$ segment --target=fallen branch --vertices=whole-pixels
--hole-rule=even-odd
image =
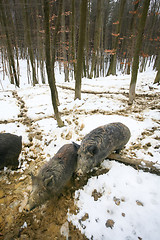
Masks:
[[[137,159],[128,157],[126,158],[118,154],[110,154],[107,158],[111,160],[115,160],[121,162],[125,164],[130,165],[137,169],[141,169],[148,172],[158,174],[156,175],[160,175],[160,164],[156,162],[149,161]]]
[[[92,90],[94,91],[90,90],[81,90],[81,93],[93,94],[97,95],[95,94],[117,94],[117,92],[103,91],[96,91]],[[75,89],[73,87],[60,85],[57,84],[56,86],[60,88],[68,90],[75,91]],[[123,92],[118,92],[121,94],[129,96],[128,95],[127,91],[126,94],[123,90]]]
[[[113,92],[109,91],[102,91],[86,90],[81,90],[81,93],[92,94],[96,94],[94,95],[99,94],[97,95],[102,94],[109,94],[107,95],[115,94],[121,94],[125,96],[128,96],[128,92],[127,90],[125,91],[124,89],[120,89],[118,93],[115,91],[116,92],[112,91]],[[159,93],[151,94],[153,93],[146,93],[140,94],[142,93],[136,93],[137,97],[148,97],[152,98],[155,97],[153,98],[159,97]],[[75,91],[75,88],[74,88],[70,86],[68,86],[56,84],[57,87],[67,90]]]

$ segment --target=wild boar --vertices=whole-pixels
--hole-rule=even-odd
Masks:
[[[37,176],[31,175],[32,179],[32,191],[29,198],[28,202],[25,208],[26,211],[30,211],[39,206],[51,198],[60,194],[62,190],[67,184],[71,178],[76,168],[77,164],[77,153],[79,146],[79,145],[78,145],[74,143],[70,144],[67,144],[63,145],[55,155],[55,156],[42,166]]]
[[[112,123],[102,126],[98,127],[86,135],[82,140],[78,153],[77,170],[76,168],[77,175],[82,175],[89,171],[96,166],[102,162],[108,156],[114,151],[120,151],[126,144],[130,138],[131,134],[129,128],[123,124],[119,122],[114,122],[116,123]]]
[[[22,136],[18,136],[13,134],[7,133],[0,133],[0,169],[5,168],[3,167],[8,167],[14,169],[15,169],[18,167],[19,163],[18,158],[20,153],[22,149]]]

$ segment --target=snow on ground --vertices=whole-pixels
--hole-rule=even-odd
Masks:
[[[108,239],[106,240],[118,239],[122,240],[127,239],[150,239],[159,240],[159,226],[160,210],[159,205],[160,193],[158,190],[160,186],[160,181],[159,176],[150,175],[149,173],[139,172],[131,168],[113,161],[111,163],[105,160],[106,167],[110,166],[110,171],[106,174],[101,175],[97,177],[92,177],[88,182],[86,186],[81,190],[76,191],[75,201],[79,209],[78,213],[75,215],[68,213],[69,220],[85,234],[88,239]]]
[[[9,92],[0,92],[0,120],[10,119],[12,119],[10,118],[15,119],[19,113],[19,109],[17,105],[16,104],[16,100],[12,98],[12,94]]]
[[[160,123],[160,115],[159,106],[154,106],[154,109],[146,108],[137,113],[133,110],[140,106],[133,105],[133,109],[128,110],[128,96],[123,93],[128,93],[130,80],[130,76],[126,75],[111,76],[103,78],[91,79],[83,79],[82,90],[89,91],[102,92],[96,95],[86,93],[82,93],[82,100],[74,100],[74,92],[71,90],[66,90],[58,87],[58,92],[60,101],[60,105],[59,109],[63,114],[62,118],[65,123],[64,127],[59,129],[53,115],[53,109],[51,104],[50,91],[48,85],[30,87],[27,83],[24,68],[21,73],[21,77],[25,80],[21,85],[21,89],[16,89],[7,82],[7,78],[4,82],[1,75],[0,97],[0,132],[8,132],[23,136],[23,141],[27,143],[28,139],[27,127],[18,121],[20,112],[16,100],[12,95],[12,90],[16,90],[18,94],[23,100],[28,111],[27,116],[33,120],[37,129],[42,132],[43,138],[40,143],[42,147],[47,160],[56,153],[59,148],[64,144],[73,141],[80,143],[83,136],[98,126],[113,122],[119,121],[127,125],[131,131],[131,138],[126,147],[126,152],[128,156],[132,156],[133,151],[137,158],[160,163],[160,143],[159,145],[160,133],[159,129]],[[95,177],[91,177],[86,185],[75,193],[75,203],[79,209],[76,214],[71,213],[68,208],[68,221],[71,221],[88,239],[99,240],[103,239],[108,240],[112,239],[127,240],[141,239],[148,240],[159,240],[160,232],[160,177],[152,174],[136,170],[129,166],[112,161],[104,160],[101,167],[109,169],[108,173]],[[153,95],[159,92],[160,86],[153,84],[156,73],[152,71],[147,71],[138,75],[137,93],[144,94]],[[64,84],[62,75],[56,75],[57,84],[74,88],[74,81]],[[141,144],[141,148],[131,150],[131,146],[138,143]],[[147,144],[148,148],[143,148]],[[7,125],[4,120],[8,121]],[[118,111],[122,111],[121,115]]]

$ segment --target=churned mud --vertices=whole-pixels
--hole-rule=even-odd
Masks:
[[[16,125],[21,124],[25,125],[29,141],[23,144],[21,155],[21,165],[19,169],[15,171],[11,171],[9,170],[0,172],[0,239],[8,240],[13,239],[21,239],[25,240],[30,239],[69,239],[78,240],[87,239],[84,235],[69,222],[67,220],[68,208],[72,214],[79,210],[74,203],[74,196],[75,190],[80,188],[86,184],[87,180],[90,176],[103,174],[109,170],[100,169],[96,170],[86,177],[80,180],[72,178],[73,179],[70,185],[58,198],[50,200],[40,207],[30,212],[24,212],[24,206],[26,205],[29,194],[31,190],[31,183],[30,172],[37,173],[38,169],[45,163],[45,155],[41,143],[43,137],[43,133],[40,130],[36,122],[29,118],[27,114],[28,110],[22,97],[19,97],[17,92],[13,90],[12,95],[17,101],[20,111]],[[141,111],[148,108],[151,109],[160,109],[158,96],[145,94],[147,95],[138,95],[134,106],[128,106],[127,101],[128,97],[124,98],[123,104],[127,107],[119,111],[111,112],[104,111],[100,109],[98,110],[85,112],[83,110],[75,112],[77,115],[75,126],[75,131],[82,127],[78,116],[89,114],[87,115],[92,115],[96,113],[105,114],[117,114],[125,116],[130,116],[131,113],[135,113],[135,119],[139,121],[143,121],[143,115],[141,115]],[[150,146],[149,143],[141,144],[143,136],[149,135],[147,136],[153,135],[156,129],[151,129],[153,130],[143,132],[141,139],[138,139],[136,144],[133,144],[130,149],[130,155],[134,157],[134,150],[144,148],[147,152]],[[64,110],[61,116],[68,116],[73,112],[71,111]],[[0,124],[7,124],[13,122],[13,120],[0,121]],[[94,191],[93,196],[95,199],[99,197],[98,193]],[[98,93],[99,97],[106,96],[106,93]],[[38,140],[35,145],[34,139]],[[22,168],[26,163],[27,167]],[[80,140],[82,137],[79,133]],[[107,97],[110,95],[107,92]],[[71,136],[65,136],[69,138]]]

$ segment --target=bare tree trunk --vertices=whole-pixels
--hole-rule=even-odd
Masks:
[[[0,0],[0,4],[1,6],[0,8],[2,20],[3,24],[6,37],[7,44],[7,48],[9,61],[11,73],[11,75],[13,71],[14,80],[17,87],[19,87],[19,83],[18,79],[15,65],[14,56],[12,49],[11,43],[9,35],[7,20],[4,10],[4,9],[3,5],[2,0]]]
[[[135,45],[133,40],[131,37],[130,42],[130,46],[128,50],[127,57],[128,55],[126,67],[127,67],[127,74],[130,75],[130,72],[131,68],[130,70],[132,59],[132,58],[134,50],[134,45]],[[136,22],[135,23],[136,18],[136,14],[133,14],[131,19],[130,28],[129,30],[131,35],[132,33],[133,35],[135,34],[135,30]],[[134,6],[134,12],[138,12],[137,11],[139,4],[140,1],[137,1]]]
[[[88,7],[87,22],[86,31],[85,46],[85,58],[86,62],[85,60],[86,64],[86,75],[89,79],[89,64],[90,60],[89,56],[90,54],[89,43],[90,39],[89,41],[90,32],[90,28],[91,22],[90,23],[91,8],[91,4],[90,0],[89,0]]]
[[[139,25],[138,34],[136,42],[135,50],[134,55],[132,69],[132,73],[130,85],[129,94],[129,104],[132,104],[135,98],[135,91],[137,78],[139,63],[139,53],[141,48],[143,36],[145,24],[146,22],[147,14],[150,2],[150,0],[144,0],[142,15],[140,19]]]
[[[154,65],[154,69],[157,70],[156,79],[155,77],[154,84],[158,83],[159,85],[160,83],[160,52],[159,55],[156,56],[156,59]]]
[[[58,15],[57,19],[54,33],[53,37],[52,46],[52,67],[53,79],[53,83],[55,87],[55,91],[56,97],[57,105],[60,105],[59,102],[58,94],[55,81],[55,74],[54,69],[55,61],[56,49],[57,37],[60,26],[61,17],[62,13],[62,0],[59,0],[59,6]]]
[[[12,48],[15,48],[15,57],[16,67],[16,71],[18,82],[18,84],[20,84],[19,75],[20,77],[19,61],[18,46],[17,48],[18,43],[17,45],[17,39],[18,35],[16,31],[15,23],[13,21],[13,17],[11,13],[10,9],[9,7],[6,13],[6,16],[9,23],[10,28],[12,29],[12,33],[10,34],[13,34],[14,43],[13,41],[12,44],[14,47]],[[9,1],[7,0],[6,3],[7,4],[9,4]]]
[[[109,74],[116,75],[116,63],[117,55],[116,53],[118,45],[118,41],[120,33],[122,22],[122,18],[123,14],[126,1],[127,0],[121,0],[120,2],[120,6],[118,20],[118,24],[116,25],[116,29],[115,36],[112,36],[116,39],[114,39],[113,48],[115,50],[115,54],[111,56],[111,60],[107,75],[107,76],[111,75]]]
[[[76,56],[75,51],[75,0],[72,0],[72,18],[71,23],[72,21],[71,33],[72,45],[71,49],[72,49],[71,51],[73,64],[74,70],[74,75],[76,74],[76,70],[75,57]]]
[[[158,68],[160,64],[160,54],[158,55],[156,55],[156,57],[153,68],[154,70],[158,70]]]
[[[56,88],[55,83],[53,69],[52,71],[53,66],[51,56],[50,36],[50,32],[49,15],[49,0],[44,0],[43,5],[44,3],[44,15],[45,33],[45,43],[46,61],[46,66],[48,78],[48,80],[51,92],[52,103],[54,111],[59,128],[60,127],[64,126],[64,124],[60,117],[60,115],[58,109],[56,98]]]
[[[87,0],[82,0],[81,4],[81,8],[80,25],[79,37],[78,48],[77,65],[76,71],[75,92],[75,99],[81,99],[81,83],[83,67],[84,48],[85,43],[86,27],[87,8]]]
[[[95,26],[94,41],[94,46],[92,56],[92,62],[90,76],[88,77],[92,78],[93,77],[93,73],[95,69],[96,58],[99,54],[100,38],[101,31],[102,25],[102,0],[98,0],[97,3],[97,14]]]
[[[37,39],[38,45],[37,43],[38,47],[39,59],[40,72],[41,76],[42,84],[45,84],[45,68],[44,64],[45,66],[44,61],[45,57],[44,54],[45,56],[44,47],[44,42],[38,30],[37,32]],[[38,17],[37,18],[37,28],[40,29],[41,29],[41,25],[39,17]],[[36,15],[38,16],[38,10],[38,5],[36,5]],[[42,0],[41,0],[41,4],[43,4]]]
[[[12,70],[11,60],[7,57],[8,61],[8,65],[7,63],[9,72],[10,83],[13,84],[14,84],[14,76]]]
[[[159,66],[157,70],[158,70],[156,76],[155,81],[154,79],[154,84],[158,83],[159,85],[160,83],[160,64],[159,62]]]
[[[69,64],[67,58],[66,43],[66,34],[65,30],[66,32],[65,23],[65,13],[64,15],[65,9],[64,4],[64,0],[62,2],[62,11],[61,22],[62,38],[62,48],[63,52],[62,50],[63,58],[64,73],[65,75],[65,82],[69,82]]]
[[[24,8],[25,6],[24,11],[25,17],[26,31],[26,35],[28,46],[28,50],[30,58],[30,60],[32,68],[33,84],[33,86],[38,83],[37,76],[36,78],[36,73],[35,60],[33,51],[32,47],[31,36],[30,30],[31,28],[28,16],[27,5],[27,0],[24,0]]]

